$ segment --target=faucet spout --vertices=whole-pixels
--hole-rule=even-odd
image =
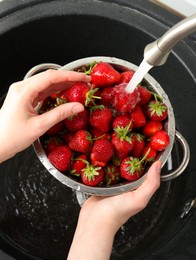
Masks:
[[[165,33],[162,37],[151,43],[146,46],[144,50],[144,60],[149,64],[153,66],[158,66],[163,65],[166,61],[173,47],[181,40],[193,32],[196,31],[196,14],[195,14],[184,19],[175,25]]]

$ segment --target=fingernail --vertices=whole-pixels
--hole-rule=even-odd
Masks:
[[[72,110],[74,114],[81,112],[85,109],[84,108],[81,103],[81,105],[78,104],[78,105],[73,106]]]

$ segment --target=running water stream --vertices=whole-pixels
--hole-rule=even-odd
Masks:
[[[125,89],[127,92],[132,93],[137,86],[142,80],[148,72],[153,66],[149,64],[143,59],[143,60],[134,74],[131,80],[130,81],[127,85]]]

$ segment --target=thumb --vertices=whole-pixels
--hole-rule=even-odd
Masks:
[[[35,117],[34,119],[37,121],[35,125],[39,126],[39,129],[37,129],[37,133],[40,135],[44,134],[46,131],[59,122],[65,119],[78,113],[83,111],[84,110],[84,106],[80,103],[76,102],[68,102],[70,103],[63,104],[45,113]]]

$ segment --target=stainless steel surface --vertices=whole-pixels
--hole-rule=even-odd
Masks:
[[[187,166],[189,162],[190,158],[190,149],[188,144],[185,138],[177,131],[176,132],[176,139],[178,140],[182,147],[183,151],[183,158],[181,163],[176,170],[170,173],[171,174],[163,175],[161,176],[161,180],[164,181],[168,181],[173,179],[177,177],[183,173]]]
[[[140,186],[145,179],[146,178],[146,174],[136,181],[128,183],[122,183],[118,185],[110,187],[91,187],[78,182],[67,175],[63,174],[59,171],[51,164],[46,155],[41,143],[39,139],[34,142],[33,146],[36,153],[41,162],[45,167],[51,175],[52,175],[58,180],[65,185],[75,190],[75,191],[82,192],[88,194],[100,196],[108,196],[115,195],[135,189]],[[175,136],[182,141],[185,154],[188,150],[189,152],[188,143],[185,147],[185,140],[179,133],[175,131],[175,119],[173,109],[167,95],[162,88],[158,82],[151,76],[147,74],[144,79],[144,84],[146,84],[151,90],[155,92],[163,98],[163,102],[167,105],[168,109],[168,117],[167,121],[164,126],[170,137],[170,143],[166,149],[162,152],[156,157],[162,161],[162,168],[168,159],[172,150]],[[136,71],[138,67],[130,62],[113,57],[95,56],[81,59],[74,61],[62,67],[59,65],[55,64],[54,69],[66,70],[73,70],[84,65],[85,64],[89,64],[95,61],[104,61],[114,65],[117,65],[125,69],[130,69]],[[25,76],[25,78],[32,76],[32,72],[35,74],[41,71],[48,69],[47,64],[41,64],[32,68]],[[180,167],[172,174],[172,178],[179,176],[188,164],[189,155],[187,154],[184,159]],[[49,63],[49,67],[52,68],[51,63]],[[39,110],[39,106],[35,108]],[[185,163],[185,158],[187,160]]]
[[[193,32],[196,31],[196,14],[195,14],[184,19],[175,25],[165,33],[162,37],[146,46],[144,52],[144,58],[150,65],[157,66],[163,65],[166,61],[169,55],[172,48],[181,40]]]

